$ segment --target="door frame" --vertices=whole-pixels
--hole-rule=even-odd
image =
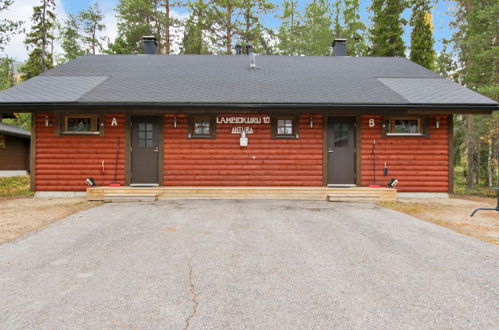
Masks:
[[[354,171],[355,179],[354,181],[356,186],[361,186],[361,152],[362,154],[361,145],[361,125],[361,115],[351,115],[340,114],[336,115],[324,115],[323,138],[323,186],[328,187],[328,170],[329,166],[328,147],[328,129],[330,118],[335,117],[351,117],[355,119],[355,125],[354,123],[355,133],[354,131],[355,139],[355,145],[354,160],[355,166]]]
[[[150,117],[158,119],[159,131],[159,137],[158,146],[159,150],[158,155],[158,172],[158,181],[159,186],[164,186],[164,180],[163,176],[164,172],[164,125],[165,119],[164,115],[152,114],[126,114],[125,119],[125,185],[129,187],[131,183],[132,171],[131,165],[132,153],[132,117]]]

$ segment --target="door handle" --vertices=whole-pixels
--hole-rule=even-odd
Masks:
[[[157,147],[152,151],[155,152],[159,152],[159,147]]]

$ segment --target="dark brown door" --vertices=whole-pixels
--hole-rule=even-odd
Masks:
[[[327,183],[331,185],[355,184],[355,153],[356,149],[355,142],[355,117],[328,117],[328,128],[327,135],[328,143],[327,147],[328,161],[328,178]]]
[[[132,142],[131,161],[132,176],[131,181],[132,184],[159,184],[159,151],[160,123],[159,118],[155,117],[132,117],[132,131],[131,138]]]

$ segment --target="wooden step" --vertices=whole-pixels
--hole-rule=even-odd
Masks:
[[[381,200],[381,196],[372,194],[366,195],[365,193],[364,195],[360,194],[346,194],[342,195],[336,194],[332,194],[334,195],[328,195],[327,197],[327,201],[332,202],[377,202]]]
[[[153,202],[157,200],[159,195],[155,194],[104,194],[103,202]]]
[[[354,201],[396,201],[396,190],[388,188],[353,187],[347,188],[313,187],[235,187],[231,186],[225,187],[193,187],[171,186],[149,187],[132,187],[123,186],[119,187],[95,187],[87,189],[87,199],[97,201],[140,201],[149,201],[159,199],[274,199],[289,200]]]

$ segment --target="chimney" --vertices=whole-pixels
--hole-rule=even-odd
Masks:
[[[246,46],[246,51],[247,55],[251,55],[253,52],[253,47],[251,43],[248,43]]]
[[[347,50],[346,48],[347,44],[347,40],[342,38],[337,38],[333,41],[332,45],[333,49],[333,56],[347,56]]]
[[[148,54],[152,55],[156,54],[157,46],[157,41],[155,36],[144,36],[142,37],[143,43],[143,54]]]
[[[242,45],[239,43],[238,42],[235,46],[236,55],[241,55],[242,53]]]

